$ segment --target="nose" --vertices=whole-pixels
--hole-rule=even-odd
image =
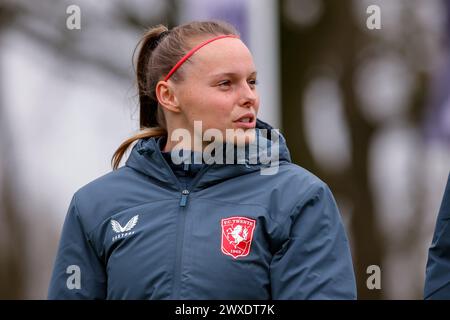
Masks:
[[[257,89],[252,89],[249,84],[245,82],[240,91],[240,96],[239,105],[245,107],[254,107],[258,98],[258,94],[256,90]]]

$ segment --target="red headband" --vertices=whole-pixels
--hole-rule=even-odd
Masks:
[[[175,66],[171,69],[169,73],[165,76],[164,81],[167,81],[178,68],[199,49],[207,44],[216,40],[229,37],[232,38],[239,38],[239,36],[235,35],[221,35],[208,40],[196,46],[192,49],[177,62]]]

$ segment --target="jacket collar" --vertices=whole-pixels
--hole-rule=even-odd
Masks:
[[[273,128],[266,123],[258,119],[256,124],[257,152],[249,152],[248,147],[245,152],[245,158],[241,158],[241,163],[233,164],[205,164],[200,172],[201,176],[192,187],[194,191],[200,189],[216,184],[222,181],[246,174],[285,162],[291,162],[290,154],[286,144],[285,138],[278,131],[278,139],[270,138],[270,133]],[[172,170],[162,155],[161,150],[165,137],[154,137],[146,139],[141,139],[135,144],[125,165],[138,171],[156,180],[160,183],[171,189],[180,190],[180,186]],[[278,157],[274,158],[279,163],[268,163],[268,159],[263,157],[271,154],[272,149],[278,147]],[[226,157],[226,151],[233,151],[236,159],[237,152],[237,147],[224,147],[224,152]],[[269,135],[264,134],[269,131]]]

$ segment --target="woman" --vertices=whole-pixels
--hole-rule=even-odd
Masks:
[[[120,299],[354,299],[356,295],[354,274],[348,242],[335,201],[328,187],[315,176],[292,163],[284,138],[273,133],[270,126],[256,118],[259,106],[259,98],[256,88],[256,72],[251,53],[231,25],[218,21],[188,23],[169,30],[163,26],[152,28],[143,36],[137,63],[137,76],[140,100],[140,124],[142,131],[122,144],[113,156],[114,171],[88,184],[76,192],[70,205],[63,229],[49,290],[49,298]],[[124,167],[117,168],[128,147],[137,141]],[[213,153],[205,135],[207,131],[215,133]],[[263,148],[270,149],[270,165],[261,157]],[[256,142],[259,146],[251,152],[247,149]],[[243,146],[245,150],[241,158],[236,155]],[[229,137],[225,134],[230,130],[237,135]],[[224,154],[218,146],[227,147]],[[272,132],[268,139],[263,132]]]

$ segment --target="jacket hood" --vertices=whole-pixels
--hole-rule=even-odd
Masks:
[[[262,174],[270,175],[276,173],[280,164],[284,162],[291,162],[290,152],[287,147],[285,139],[281,133],[268,124],[258,119],[257,120],[255,131],[256,137],[255,142],[246,148],[239,151],[237,146],[226,144],[223,145],[223,159],[234,156],[233,164],[212,162],[212,159],[204,159],[205,163],[201,171],[201,179],[195,185],[194,190],[201,189],[228,179],[254,172],[260,170]],[[180,190],[181,188],[173,172],[161,153],[165,137],[160,136],[146,139],[141,139],[135,144],[125,165],[136,170],[145,175],[157,180],[164,185],[175,190]]]

